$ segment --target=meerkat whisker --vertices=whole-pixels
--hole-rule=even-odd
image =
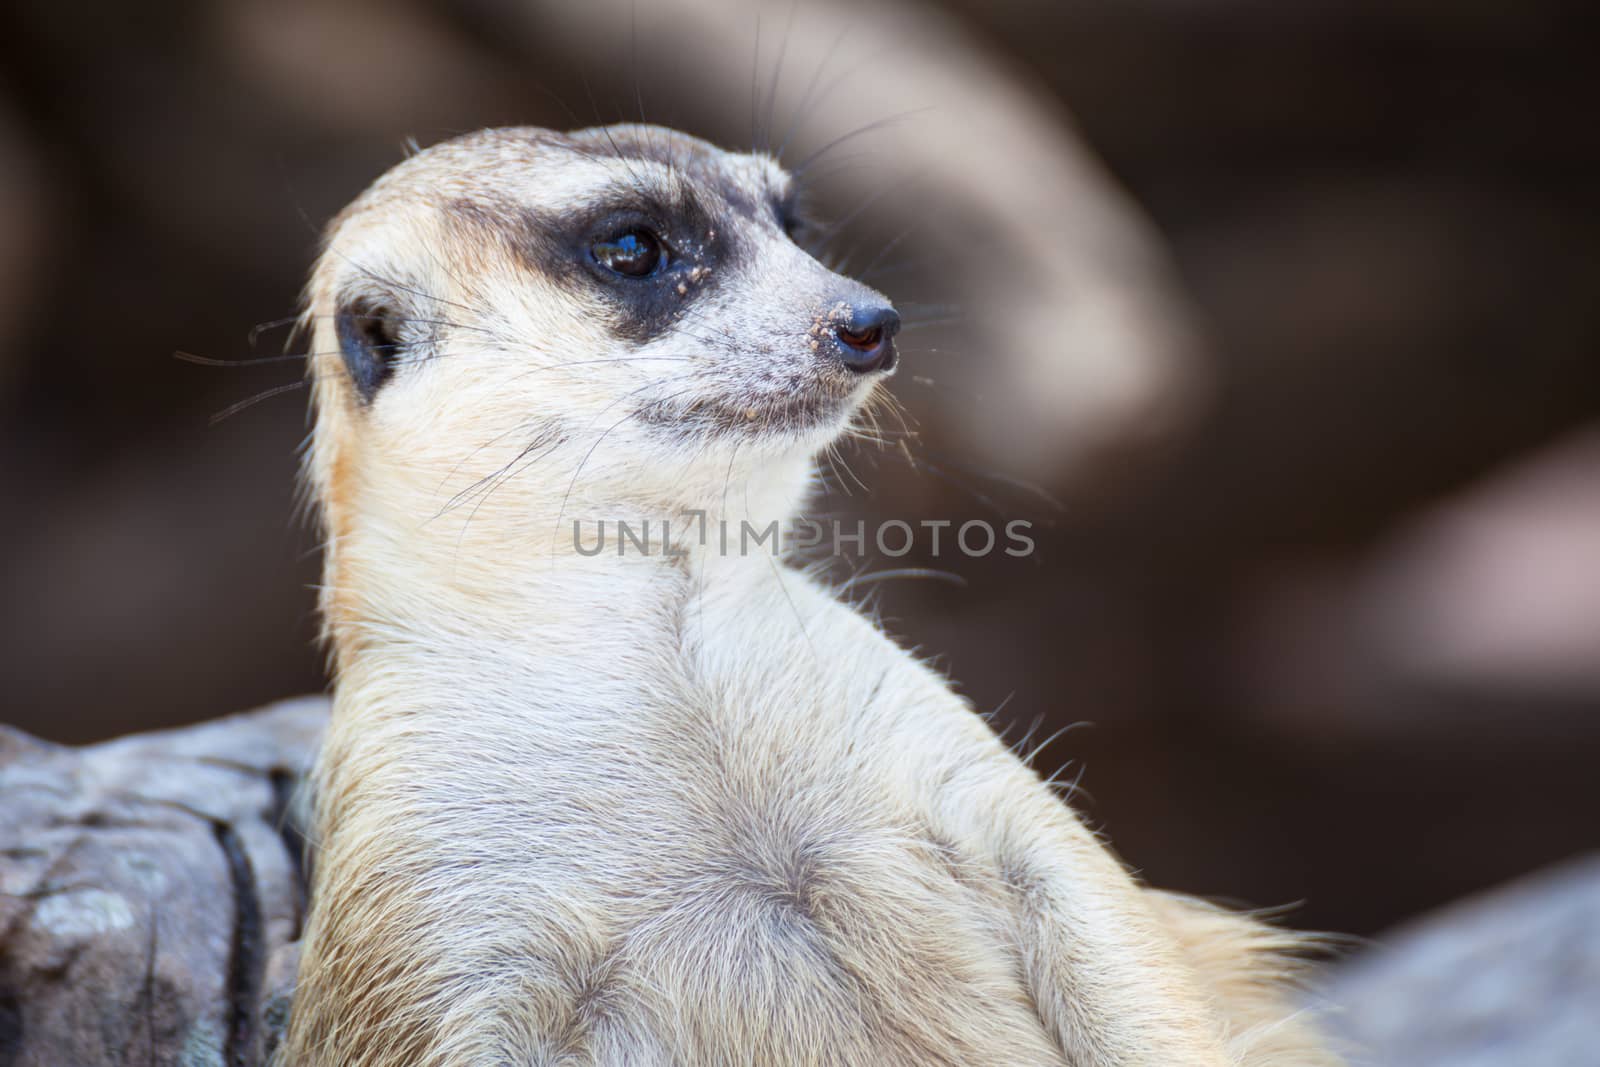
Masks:
[[[857,20],[853,19],[840,27],[829,46],[823,54],[823,59],[816,65],[801,97],[792,113],[784,135],[773,155],[776,160],[782,161],[792,137],[802,122],[815,112],[807,109],[820,108],[829,96],[842,85],[847,84],[850,75],[855,69],[855,64],[846,64],[846,71],[843,76],[830,79],[827,87],[813,100],[823,77],[831,67],[835,58],[843,52],[842,46],[847,38],[857,27]]]
[[[458,506],[485,484],[493,481],[526,456],[533,445],[521,452],[497,471],[483,478],[457,493],[434,517],[444,514]],[[591,419],[589,427],[593,426],[595,420],[616,405],[646,390],[659,387],[659,385],[689,377],[685,375],[650,381],[632,392],[619,397]],[[511,429],[475,449],[467,458],[477,454],[515,431],[527,427],[519,426]],[[604,362],[616,362],[620,360],[604,360],[600,361],[580,361],[575,364],[561,363],[538,369],[543,370],[562,369],[570,366],[591,365]],[[464,460],[452,468],[451,476],[458,472]],[[516,377],[520,378],[536,372],[529,371]],[[624,358],[623,362],[631,361],[631,358]]]
[[[247,336],[247,342],[250,347],[254,347],[263,333],[286,326],[294,326],[302,320],[300,315],[292,315],[257,324],[251,328]]]
[[[237,414],[266,400],[306,387],[308,383],[303,379],[270,388],[228,406],[208,417],[208,424],[214,426]]]
[[[929,107],[918,107],[901,111],[864,124],[842,134],[825,143],[789,170],[803,179],[810,167],[841,146],[865,136],[902,123],[912,118],[929,112],[933,109]]]
[[[610,434],[626,422],[637,417],[637,412],[630,412],[612,424],[595,439],[578,464],[562,496],[560,505],[556,511],[556,527],[558,532],[574,490],[583,471],[596,452]],[[602,409],[602,413],[614,406],[619,402],[630,398],[643,390],[635,390],[620,397]],[[689,392],[685,390],[664,399],[670,400]],[[651,382],[650,387],[655,388],[659,383]]]

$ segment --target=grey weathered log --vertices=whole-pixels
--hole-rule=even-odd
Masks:
[[[326,701],[310,697],[184,729],[136,736],[82,749],[61,748],[0,726],[0,1067],[108,1067],[126,1064],[232,1066],[265,1064],[287,1017],[305,903],[302,855],[292,798],[327,718]],[[1355,1063],[1375,1067],[1566,1067],[1593,1063],[1600,1034],[1600,857],[1533,878],[1443,911],[1344,963],[1322,988],[1334,1028],[1352,1043]]]
[[[234,1067],[264,1063],[286,1014],[296,943],[304,913],[303,848],[291,814],[297,781],[310,760],[328,712],[325,699],[306,698],[184,729],[134,736],[82,749],[60,747],[0,726],[0,1067],[96,1067],[127,1064]]]

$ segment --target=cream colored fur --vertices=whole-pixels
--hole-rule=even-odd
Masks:
[[[524,206],[558,215],[598,185],[695,183],[694,164],[759,197],[789,181],[768,160],[724,154],[669,130],[633,129],[563,141],[537,131],[489,131],[437,147],[403,162],[335,222],[309,292],[317,419],[307,470],[328,534],[324,605],[337,675],[335,719],[318,766],[313,907],[284,1062],[299,1065],[1074,1065],[1322,1065],[1336,1062],[1298,1017],[1282,984],[1293,937],[1191,901],[1146,890],[938,676],[827,587],[781,560],[694,547],[686,556],[574,552],[571,524],[675,519],[674,537],[691,528],[690,512],[758,526],[798,512],[811,486],[811,456],[844,430],[866,382],[839,416],[806,430],[733,432],[673,436],[641,413],[697,410],[727,396],[754,413],[780,410],[836,279],[777,232],[747,220],[750,258],[661,338],[639,347],[613,337],[601,305],[537,270],[492,232]],[[362,403],[340,364],[331,316],[352,291],[405,308],[428,336],[369,404]],[[685,166],[612,158],[612,135],[681,156]],[[508,209],[463,213],[463,200]]]

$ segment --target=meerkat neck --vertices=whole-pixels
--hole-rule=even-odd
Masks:
[[[593,659],[602,668],[631,649],[648,648],[688,597],[731,583],[772,580],[783,534],[805,497],[808,464],[740,468],[729,462],[719,471],[702,470],[668,492],[605,493],[603,488],[557,493],[558,477],[529,503],[508,492],[475,515],[470,509],[438,515],[391,491],[381,495],[399,506],[363,506],[360,523],[332,539],[324,600],[340,680],[361,661],[369,666],[391,657],[398,663],[439,671],[444,659],[476,661],[479,674],[496,663],[559,662],[573,672]]]

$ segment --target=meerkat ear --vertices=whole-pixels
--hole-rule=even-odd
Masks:
[[[392,375],[403,349],[401,334],[401,317],[391,307],[364,299],[355,299],[342,306],[335,316],[335,325],[344,363],[363,402],[370,402],[382,386]]]

